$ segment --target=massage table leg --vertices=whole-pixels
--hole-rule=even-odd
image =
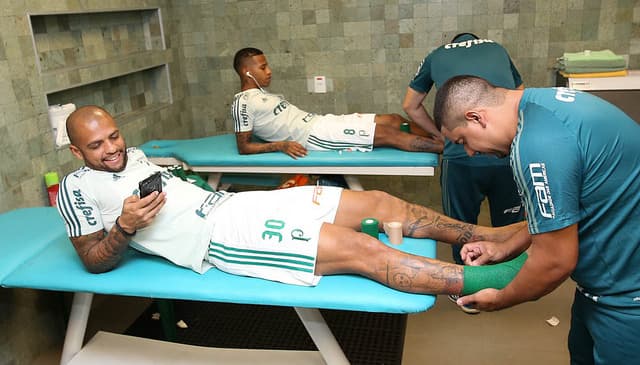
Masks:
[[[295,307],[296,312],[319,351],[325,362],[332,365],[348,365],[349,362],[318,309]],[[65,365],[70,362],[77,353],[82,349],[93,297],[94,293],[78,292],[74,294],[60,364]]]
[[[295,310],[310,336],[318,349],[326,364],[336,365],[349,364],[348,360],[318,309],[295,307]]]
[[[213,189],[217,191],[221,181],[222,173],[218,172],[213,172],[208,174],[207,182]]]
[[[74,295],[65,338],[60,364],[63,365],[67,364],[82,348],[93,297],[93,293],[77,292]]]
[[[169,299],[157,299],[156,302],[157,307],[160,314],[160,319],[162,326],[165,338],[166,341],[175,342],[177,337],[176,328],[175,312],[174,311],[173,301]]]
[[[348,185],[349,189],[357,191],[363,191],[364,189],[363,187],[356,176],[352,175],[344,175],[344,178]]]

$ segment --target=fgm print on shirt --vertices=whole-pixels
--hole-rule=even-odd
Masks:
[[[552,197],[548,182],[548,179],[546,171],[546,167],[544,163],[529,163],[529,170],[536,195],[537,202],[541,215],[546,218],[555,218],[555,211]]]

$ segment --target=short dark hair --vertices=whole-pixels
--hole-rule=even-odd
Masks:
[[[238,74],[242,73],[240,69],[246,59],[255,56],[264,54],[260,49],[249,47],[238,50],[234,56],[233,67]]]
[[[472,33],[468,32],[457,33],[451,40],[450,43],[456,42],[455,41],[455,40],[463,36],[468,35],[472,36],[474,39],[478,39],[480,38],[476,35]]]
[[[490,106],[497,105],[502,102],[503,98],[495,92],[496,88],[486,80],[479,77],[467,75],[461,75],[448,79],[437,91],[434,106],[433,117],[437,129],[441,130],[444,124],[450,130],[462,125],[466,124],[466,120],[459,115],[466,109],[481,105],[479,104]]]

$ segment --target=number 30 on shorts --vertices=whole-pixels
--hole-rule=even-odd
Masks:
[[[270,241],[276,238],[278,242],[282,242],[282,234],[278,231],[282,230],[285,226],[285,222],[280,220],[268,219],[264,224],[267,230],[263,231],[262,235],[262,239]]]

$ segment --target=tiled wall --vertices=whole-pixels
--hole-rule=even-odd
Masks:
[[[154,106],[160,107],[170,101],[168,90],[168,76],[166,66],[163,65],[109,79],[49,94],[48,99],[49,105],[64,104],[71,100],[78,106],[85,105],[99,105],[103,107],[112,115],[116,117],[127,113]]]
[[[66,150],[55,150],[47,116],[47,95],[74,86],[99,82],[148,65],[169,62],[173,105],[123,118],[122,129],[130,144],[135,145],[151,138],[173,138],[196,137],[230,131],[229,106],[240,82],[231,65],[233,54],[241,47],[252,46],[264,49],[274,70],[274,80],[269,90],[285,94],[289,100],[303,109],[320,113],[340,113],[362,111],[382,113],[401,112],[401,104],[408,82],[425,54],[459,32],[468,31],[502,42],[512,55],[527,86],[548,86],[553,84],[552,64],[563,52],[606,48],[628,56],[631,68],[640,68],[640,3],[636,0],[262,0],[243,1],[223,0],[71,0],[64,1],[15,0],[2,2],[0,9],[0,157],[0,212],[20,207],[44,205],[46,200],[42,175],[47,171],[55,170],[63,174],[80,165]],[[47,305],[34,307],[34,303],[53,301],[51,294],[13,289],[0,289],[0,306],[8,308],[0,318],[0,364],[29,364],[38,351],[59,340],[59,330],[48,319],[52,314]],[[27,14],[149,8],[161,7],[167,51],[160,49],[159,22],[148,21],[150,30],[138,27],[138,18],[128,11],[118,25],[92,17],[45,17],[33,23],[39,43],[49,45],[37,49],[46,73],[41,74],[38,68]],[[411,200],[439,208],[440,194],[437,179],[367,177],[363,179],[364,187],[384,189]],[[334,90],[326,94],[308,94],[305,80],[314,75],[324,75],[333,81]],[[108,103],[115,95],[92,89],[93,100]],[[17,322],[22,326],[20,336],[12,335],[8,328]],[[136,94],[138,80],[134,82],[128,98]],[[43,30],[55,30],[56,36],[43,36]],[[143,45],[138,34],[150,34]],[[143,103],[136,98],[129,106],[139,106]],[[433,92],[426,101],[430,109]]]
[[[48,71],[112,59],[138,52],[163,49],[158,12],[154,9],[144,11],[131,11],[50,15],[34,15],[30,17],[34,35],[34,39],[42,71]]]
[[[167,0],[90,0],[86,1],[3,1],[0,5],[0,157],[0,212],[22,207],[41,206],[47,203],[43,177],[46,171],[57,171],[61,176],[81,165],[66,149],[56,149],[47,113],[48,103],[66,103],[72,101],[79,105],[98,102],[117,115],[121,128],[129,143],[135,145],[152,138],[183,138],[191,136],[191,115],[186,106],[179,60],[180,30],[178,22],[169,16],[163,20],[167,50],[160,37],[160,21],[155,10],[110,12],[111,10],[157,8],[167,12]],[[32,364],[35,357],[52,346],[61,346],[68,308],[61,293],[21,289],[0,289],[0,364]],[[165,62],[170,66],[171,90],[165,67]],[[41,15],[54,12],[58,15]],[[174,104],[169,104],[170,94]]]
[[[0,31],[0,143],[0,150],[19,157],[0,165],[0,211],[22,206],[41,205],[45,200],[41,176],[50,168],[66,172],[74,165],[67,152],[54,150],[47,127],[45,94],[96,79],[102,80],[146,62],[157,63],[166,58],[171,60],[171,77],[176,104],[168,114],[175,128],[165,128],[171,135],[202,136],[230,130],[229,104],[238,88],[237,77],[231,67],[232,55],[240,47],[255,46],[265,50],[275,72],[271,91],[283,93],[301,108],[320,113],[366,111],[382,113],[402,111],[400,105],[409,79],[426,53],[460,31],[472,31],[502,42],[511,53],[528,86],[547,86],[553,83],[552,64],[565,51],[610,48],[616,53],[628,55],[631,68],[640,68],[640,6],[632,0],[582,0],[560,1],[543,0],[375,1],[304,1],[300,0],[206,1],[193,0],[132,2],[123,0],[109,2],[114,9],[161,5],[169,31],[165,38],[170,47],[169,54],[157,53],[159,24],[151,22],[152,52],[121,61],[106,62],[87,69],[73,65],[108,56],[120,37],[121,57],[130,49],[140,50],[143,44],[123,47],[123,40],[145,32],[132,12],[122,12],[125,25],[116,26],[96,15],[66,17],[32,16],[36,38],[44,37],[40,44],[49,44],[48,52],[40,49],[39,56],[58,60],[53,63],[42,62],[45,68],[63,66],[63,72],[38,72],[26,12],[41,14],[51,11],[73,11],[92,10],[76,5],[49,5],[44,2],[11,2],[11,6],[2,8]],[[306,79],[314,75],[325,75],[333,82],[334,91],[327,94],[311,94],[306,91]],[[80,25],[94,23],[93,32],[101,28],[99,37],[82,31]],[[80,50],[77,58],[63,56],[70,49]],[[79,37],[83,42],[67,44],[63,39]],[[129,138],[140,142],[148,136],[137,135]],[[44,30],[52,30],[56,36],[44,36]],[[107,104],[111,97],[106,93],[102,99]],[[99,50],[94,49],[96,42],[103,44]]]
[[[509,51],[521,72],[526,86],[554,86],[553,64],[565,52],[610,48],[615,53],[628,55],[630,68],[640,68],[640,2],[632,0],[377,0],[370,1],[298,0],[215,1],[206,2],[191,0],[177,10],[179,17],[188,17],[193,20],[185,26],[183,37],[183,62],[196,135],[207,135],[224,130],[231,131],[229,105],[239,86],[238,78],[232,68],[232,57],[238,49],[248,46],[258,47],[265,52],[273,70],[273,80],[269,91],[283,94],[293,103],[305,110],[321,113],[372,112],[381,113],[402,112],[401,103],[409,81],[427,53],[460,32],[467,31],[501,42]],[[424,189],[400,192],[408,199],[432,205],[440,202],[438,185],[425,184]],[[309,94],[306,88],[306,79],[314,75],[324,75],[333,81],[334,91],[327,94]],[[406,179],[389,179],[371,178],[375,184],[364,186],[396,191]],[[434,92],[427,96],[426,105],[431,108]]]
[[[46,201],[43,179],[44,172],[55,171],[62,175],[79,166],[80,162],[73,158],[67,149],[56,149],[47,114],[47,105],[72,102],[79,106],[89,103],[99,103],[122,118],[121,128],[126,131],[129,144],[137,144],[149,139],[171,136],[175,138],[192,136],[190,110],[186,108],[180,63],[176,60],[181,51],[178,47],[164,47],[180,37],[179,24],[173,20],[165,21],[165,43],[160,36],[160,13],[156,9],[167,11],[167,0],[127,1],[123,0],[78,2],[12,1],[0,6],[0,151],[3,156],[13,156],[0,163],[0,212],[20,207],[44,205]],[[172,71],[168,78],[164,68],[166,62]],[[145,120],[154,116],[150,129]],[[174,103],[169,104],[172,95]]]

